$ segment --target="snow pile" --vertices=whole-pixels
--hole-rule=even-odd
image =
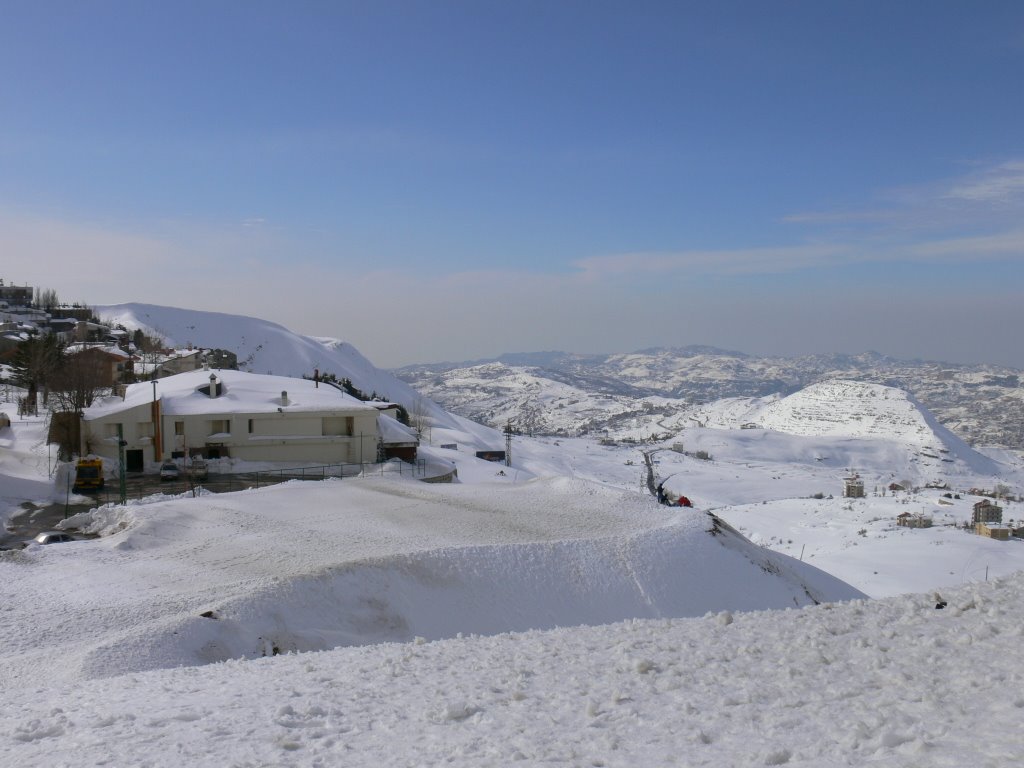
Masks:
[[[11,421],[11,426],[0,427],[0,525],[4,525],[10,516],[24,510],[23,504],[28,503],[44,504],[57,499],[63,500],[66,476],[49,477],[55,462],[46,443],[48,420],[45,416],[18,416],[17,405],[13,402],[4,403],[0,398],[0,413],[6,413]]]
[[[0,577],[19,600],[7,607],[1,631],[0,688],[21,685],[44,674],[52,681],[263,656],[267,650],[304,651],[387,641],[608,622],[634,617],[694,616],[712,610],[799,606],[862,595],[814,568],[754,546],[701,512],[678,513],[641,496],[566,478],[502,486],[433,486],[409,480],[368,478],[312,483],[294,482],[263,490],[100,508],[87,531],[103,534],[102,539],[48,547],[35,546],[0,559]],[[56,583],[75,585],[71,590],[53,590]]]

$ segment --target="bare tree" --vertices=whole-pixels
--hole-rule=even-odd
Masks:
[[[54,289],[45,289],[37,287],[35,290],[35,296],[34,305],[37,309],[41,309],[49,312],[60,305],[57,293]]]
[[[422,440],[424,435],[428,428],[430,422],[428,401],[421,396],[417,395],[412,402],[408,411],[409,417],[409,423],[416,435],[418,439]]]
[[[55,399],[59,411],[78,414],[91,405],[99,392],[106,389],[109,384],[108,377],[101,360],[95,355],[85,351],[66,357],[51,378],[51,393]]]

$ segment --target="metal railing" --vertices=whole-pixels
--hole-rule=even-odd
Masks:
[[[210,474],[203,480],[191,477],[187,472],[182,472],[179,478],[174,480],[161,480],[158,475],[139,475],[126,477],[126,499],[138,499],[160,493],[177,494],[191,491],[194,495],[202,490],[215,493],[223,493],[270,486],[294,480],[309,481],[319,481],[331,478],[354,478],[360,476],[395,474],[413,477],[424,477],[426,473],[426,462],[421,459],[412,464],[405,462],[367,463],[345,463],[262,470],[251,472],[220,474]],[[104,488],[90,495],[100,504],[119,501],[117,483],[108,481]]]
[[[344,463],[280,469],[262,470],[252,473],[245,473],[239,476],[250,476],[254,478],[255,487],[294,480],[321,480],[329,478],[338,478],[364,476],[379,472],[382,476],[388,473],[398,473],[399,475],[424,476],[426,472],[425,460],[420,459],[412,464],[402,461],[379,463]]]

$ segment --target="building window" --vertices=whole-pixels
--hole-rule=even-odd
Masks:
[[[353,417],[326,417],[322,419],[322,435],[327,436],[351,436],[353,432]]]
[[[224,419],[220,420],[211,420],[210,425],[210,434],[230,434],[230,419]]]
[[[152,422],[138,422],[136,426],[136,433],[138,437],[154,437],[154,426]]]
[[[249,435],[254,433],[254,419],[250,418],[249,420],[248,418],[248,431]]]
[[[174,421],[174,434],[177,436],[184,436],[184,421]]]

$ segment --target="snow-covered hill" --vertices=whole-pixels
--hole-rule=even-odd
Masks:
[[[169,345],[181,348],[189,344],[210,348],[224,348],[237,354],[240,369],[255,373],[274,374],[295,377],[312,376],[315,369],[351,379],[359,388],[367,392],[373,391],[398,401],[412,402],[416,394],[410,387],[389,374],[378,369],[354,347],[338,339],[301,336],[278,324],[252,317],[143,304],[130,303],[95,307],[95,312],[104,319],[132,330],[139,329],[164,338]]]
[[[499,440],[493,429],[450,413],[390,373],[377,368],[351,344],[335,338],[303,336],[275,323],[251,317],[152,305],[132,303],[94,307],[96,313],[109,322],[163,337],[170,346],[183,347],[188,344],[208,348],[220,348],[235,352],[242,370],[295,377],[312,376],[315,370],[349,380],[363,392],[377,394],[380,398],[400,403],[430,426],[452,430],[467,444],[483,448],[489,447]]]
[[[691,413],[694,423],[704,427],[725,430],[743,430],[729,441],[764,443],[765,455],[784,456],[790,451],[767,445],[778,442],[767,436],[750,434],[762,430],[804,437],[803,446],[819,461],[843,457],[847,467],[858,467],[857,456],[878,455],[877,446],[887,446],[884,460],[889,472],[903,472],[917,484],[962,474],[998,476],[1006,468],[998,462],[976,451],[938,422],[915,397],[901,389],[856,381],[836,380],[818,383],[784,398],[733,398],[695,408]]]
[[[656,395],[691,405],[707,404],[726,398],[759,398],[771,395],[786,396],[820,381],[843,379],[883,384],[907,390],[917,397],[943,424],[972,444],[1024,448],[1024,372],[999,366],[898,360],[873,353],[854,355],[815,355],[796,358],[762,358],[707,347],[659,348],[627,354],[601,355],[576,355],[554,352],[506,355],[491,361],[410,366],[396,371],[396,375],[456,413],[484,412],[479,405],[501,394],[511,404],[516,400],[511,385],[501,381],[500,390],[482,387],[449,391],[439,383],[457,382],[467,376],[465,369],[492,362],[504,363],[509,378],[518,375],[516,369],[529,368],[533,378],[575,387],[582,403],[588,397],[616,395],[627,410],[629,398],[636,401]],[[575,434],[585,429],[592,433],[604,427],[591,420],[554,425],[558,434]]]
[[[511,421],[518,431],[530,434],[584,434],[641,435],[659,421],[678,418],[689,407],[682,401],[656,396],[639,398],[615,393],[591,381],[592,389],[584,390],[575,384],[553,379],[550,374],[535,368],[511,367],[503,363],[489,363],[440,373],[428,379],[418,379],[418,386],[423,386],[428,396],[439,396],[460,414],[485,424],[502,425]]]

